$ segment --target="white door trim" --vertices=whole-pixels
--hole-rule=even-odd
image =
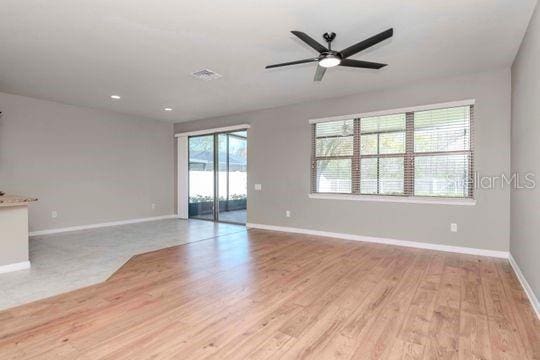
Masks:
[[[188,177],[189,177],[188,170],[188,136],[179,136],[177,139],[177,214],[179,218],[186,219],[189,217],[188,206],[189,206],[188,201],[189,192]]]
[[[246,130],[250,128],[250,124],[242,124],[232,126],[215,128],[197,131],[178,133],[174,135],[177,139],[177,214],[180,219],[189,219],[189,137],[192,136],[209,135],[218,133],[231,132],[242,130]]]
[[[239,130],[244,130],[250,128],[250,124],[239,124],[241,125],[236,125],[224,127],[195,131],[180,133],[176,133],[174,136],[178,138],[179,137],[197,136],[201,135],[205,135],[223,132],[229,132]]]

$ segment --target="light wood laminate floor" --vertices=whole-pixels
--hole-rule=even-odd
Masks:
[[[105,282],[5,311],[0,312],[0,359],[280,359],[540,359],[540,324],[507,261],[498,259],[259,230],[250,230],[135,256]]]

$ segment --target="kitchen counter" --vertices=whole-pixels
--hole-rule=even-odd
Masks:
[[[9,206],[14,206],[27,205],[32,202],[37,201],[37,198],[29,197],[25,196],[11,195],[2,195],[4,196],[0,196],[0,206],[4,207]]]
[[[29,253],[28,205],[38,200],[36,198],[24,196],[12,195],[2,195],[0,198],[0,273],[15,271],[30,268]]]

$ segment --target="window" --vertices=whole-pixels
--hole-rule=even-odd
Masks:
[[[406,118],[405,114],[392,115],[373,117],[368,117],[359,119],[360,127],[360,174],[362,174],[360,181],[360,194],[404,195],[404,167],[406,151]]]
[[[318,124],[314,127],[315,147],[315,152],[316,158],[314,166],[318,192],[335,193],[352,193],[352,168],[353,160],[354,120],[345,120],[343,121],[331,122]]]
[[[344,120],[316,123],[312,125],[313,144],[312,159],[312,193],[332,193],[366,195],[473,198],[473,164],[472,133],[473,105],[456,106],[405,111],[389,115],[359,117]]]

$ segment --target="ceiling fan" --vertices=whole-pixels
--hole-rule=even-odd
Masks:
[[[393,36],[393,28],[387,30],[355,44],[340,51],[334,51],[331,47],[331,43],[336,37],[336,33],[326,33],[322,35],[328,45],[325,47],[305,33],[298,31],[290,31],[301,40],[314,49],[319,52],[319,56],[312,58],[265,66],[266,69],[312,62],[319,62],[314,77],[314,81],[321,81],[327,68],[337,66],[341,66],[372,69],[379,69],[387,65],[379,63],[358,60],[348,59],[349,57],[381,42]]]

